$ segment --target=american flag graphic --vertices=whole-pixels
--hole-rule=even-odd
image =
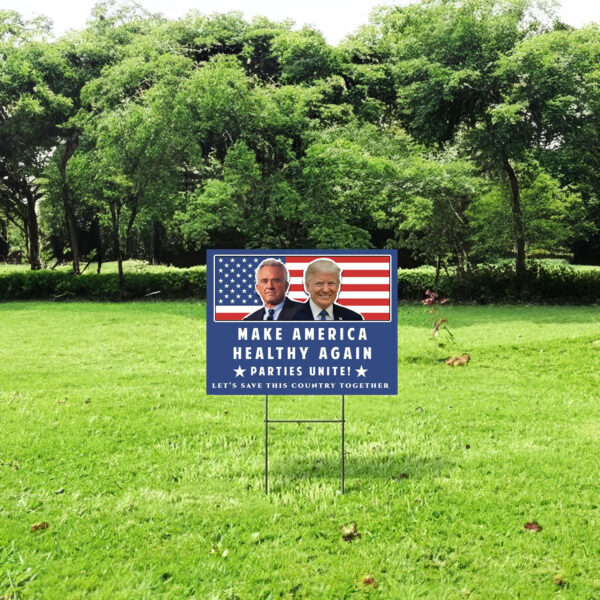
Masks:
[[[319,258],[328,258],[336,262],[342,270],[341,291],[336,302],[360,313],[366,321],[389,321],[391,300],[391,257],[387,255],[340,255],[336,256],[316,255],[253,255],[249,254],[237,255],[228,254],[213,256],[215,321],[236,321],[257,310],[262,306],[262,301],[255,288],[255,269],[264,259],[273,258],[286,264],[290,277],[290,287],[288,295],[293,300],[305,302],[308,297],[304,290],[303,275],[307,264]]]

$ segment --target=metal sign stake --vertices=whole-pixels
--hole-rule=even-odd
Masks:
[[[269,472],[268,465],[268,428],[269,424],[268,411],[268,394],[265,397],[265,492],[268,496],[269,491],[269,487],[268,472]]]
[[[341,423],[341,494],[345,494],[345,396],[341,395],[341,419],[332,420],[328,419],[269,419],[268,399],[268,395],[265,395],[265,446],[264,450],[265,460],[265,494],[269,495],[269,452],[268,448],[269,440],[268,430],[269,424],[274,423]]]

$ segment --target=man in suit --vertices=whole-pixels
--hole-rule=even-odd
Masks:
[[[305,289],[309,296],[308,301],[293,315],[292,320],[323,320],[327,321],[350,320],[354,321],[363,319],[362,315],[336,303],[341,284],[341,269],[335,262],[329,259],[317,259],[308,265],[304,273]]]
[[[256,290],[264,304],[262,308],[244,317],[243,321],[278,320],[291,320],[294,314],[304,304],[289,299],[286,295],[290,285],[287,269],[281,261],[271,258],[262,261],[256,269]]]

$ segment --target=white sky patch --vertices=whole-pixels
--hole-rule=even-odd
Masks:
[[[139,4],[152,13],[160,13],[170,19],[176,19],[182,17],[191,10],[197,10],[204,14],[218,12],[241,11],[248,20],[257,15],[262,15],[274,20],[292,19],[298,27],[307,24],[314,26],[322,32],[329,43],[335,45],[348,34],[352,33],[362,24],[366,24],[370,13],[375,6],[392,4],[403,5],[410,4],[409,0],[394,1],[390,0],[246,0],[171,0],[167,3],[161,0],[140,0]],[[55,35],[62,35],[67,29],[83,29],[96,0],[54,0],[50,3],[33,0],[1,0],[0,9],[17,10],[26,18],[44,14],[53,20]],[[563,21],[578,28],[590,22],[600,23],[600,2],[596,0],[563,0],[559,13]]]

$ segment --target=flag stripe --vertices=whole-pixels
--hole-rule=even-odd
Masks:
[[[384,320],[387,321],[390,319],[390,315],[388,311],[388,313],[379,313],[375,314],[371,313],[363,312],[362,313],[364,320],[369,321],[380,321]]]
[[[220,311],[216,313],[215,318],[216,321],[236,321],[241,320],[250,313],[248,312],[220,312]]]
[[[389,267],[389,256],[312,256],[300,256],[296,255],[294,256],[287,256],[285,262],[288,264],[296,265],[296,263],[300,263],[307,264],[317,259],[321,259],[323,258],[332,260],[338,264],[344,264],[345,262],[368,263],[387,263]]]
[[[378,305],[385,306],[389,306],[389,298],[370,298],[362,296],[352,298],[338,298],[337,303],[344,306],[357,306],[362,304],[372,306]],[[295,295],[290,295],[291,299],[301,302],[306,302],[306,297],[299,296]]]
[[[361,304],[352,305],[352,310],[353,310],[362,314],[365,312],[374,313],[389,313],[389,306],[387,305],[383,306],[373,305],[363,303]]]
[[[370,272],[376,271],[389,272],[389,263],[371,263],[369,264],[353,262],[337,262],[338,266],[342,269],[342,275],[349,270],[355,270],[364,271],[366,268]],[[305,269],[310,263],[303,263],[291,264],[286,262],[288,267],[288,271],[293,272],[296,274],[303,274]]]
[[[343,306],[352,306],[354,310],[359,310],[362,308],[371,312],[383,312],[382,307],[389,313],[389,301],[384,299],[352,299],[337,303]],[[230,305],[228,306],[218,306],[218,313],[229,314],[235,314],[244,312],[245,315],[261,308],[257,306],[251,307],[236,305]]]
[[[373,292],[368,291],[364,292],[348,292],[342,291],[338,297],[338,301],[341,302],[346,299],[355,298],[363,298],[368,299],[370,298],[387,299],[389,303],[390,294],[386,291],[382,292],[377,291]],[[308,298],[307,294],[301,291],[290,291],[289,296],[291,298],[298,301],[303,302]]]
[[[390,284],[389,286],[389,279],[387,284],[350,284],[344,281],[342,287],[341,295],[350,292],[385,292],[389,296]],[[290,285],[290,292],[304,292],[304,283],[295,283]]]
[[[372,278],[374,270],[372,269],[367,270],[353,269],[344,269],[342,272],[342,282],[344,282],[349,278]],[[289,272],[290,278],[297,278],[302,279],[304,274],[303,270],[290,269]],[[382,279],[384,278],[384,274],[378,272],[377,276]],[[389,280],[389,274],[388,277]]]
[[[215,321],[240,321],[246,316],[251,313],[247,312],[229,313],[222,313],[220,312],[215,315]],[[376,321],[389,320],[389,313],[372,313],[362,312],[363,320],[372,321]]]
[[[374,276],[369,278],[363,277],[342,277],[342,290],[345,290],[347,285],[365,285],[366,280],[371,284],[389,285],[390,280],[389,277]],[[297,277],[293,277],[289,279],[291,285],[300,285],[304,286],[304,282],[303,278]]]
[[[340,305],[353,307],[363,306],[367,306],[371,307],[376,306],[385,306],[387,311],[389,308],[389,299],[367,298],[351,298],[339,299],[338,302]]]

